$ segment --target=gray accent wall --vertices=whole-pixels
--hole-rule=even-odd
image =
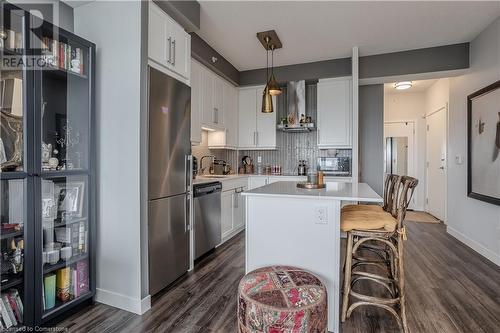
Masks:
[[[337,59],[292,65],[276,67],[273,71],[280,82],[285,82],[299,80],[316,80],[323,78],[347,76],[351,75],[351,58],[340,58],[342,59]],[[240,79],[239,84],[243,86],[250,85],[265,84],[266,68],[259,69],[240,72]],[[263,48],[263,57],[265,54]]]
[[[450,45],[374,55],[370,56],[361,56],[359,59],[359,71],[360,79],[400,75],[446,71],[451,70],[465,69],[469,67],[469,43],[463,43]],[[276,67],[275,72],[277,79],[281,82],[286,82],[294,80],[315,80],[323,78],[347,76],[351,75],[351,58],[332,59],[331,60]],[[239,83],[241,86],[263,84],[265,80],[265,68],[245,71],[240,72],[240,79]]]
[[[196,31],[200,29],[200,5],[198,1],[192,0],[176,1],[154,0],[153,2],[157,4],[161,8],[178,23],[188,32]]]
[[[367,85],[359,87],[359,181],[369,184],[379,195],[383,195],[383,146],[384,114],[384,88],[382,83],[375,85]]]
[[[218,74],[234,84],[235,85],[239,85],[240,79],[240,72],[228,61],[220,54],[207,43],[199,36],[195,33],[191,33],[191,53],[192,57]],[[212,61],[212,57],[216,58],[215,62]]]
[[[361,79],[379,77],[412,74],[434,72],[469,68],[469,43],[457,44],[412,50],[360,57],[359,62],[359,75]]]

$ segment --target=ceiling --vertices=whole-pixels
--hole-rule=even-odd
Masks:
[[[465,42],[471,41],[500,14],[500,1],[457,1],[429,2],[409,1],[389,2],[344,1],[202,1],[200,17],[201,29],[197,33],[240,71],[265,67],[265,51],[255,36],[257,32],[275,29],[283,44],[283,48],[275,52],[275,66],[286,65],[347,57],[351,57],[352,46],[358,46],[361,56]]]
[[[394,86],[396,82],[384,84],[384,93],[389,94],[394,94],[415,93],[419,93],[424,92],[431,86],[436,82],[439,80],[437,79],[433,79],[429,80],[425,80],[411,81],[412,83],[412,87],[408,89],[404,90],[398,90],[394,88]]]

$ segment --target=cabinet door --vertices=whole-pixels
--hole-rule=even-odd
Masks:
[[[254,176],[253,177],[249,177],[249,189],[253,189],[264,186],[268,184],[268,177]]]
[[[341,80],[336,79],[332,80],[326,80],[318,82],[317,93],[318,131],[318,147],[351,147],[351,120],[352,116],[351,107],[351,79],[345,79]]]
[[[165,17],[164,13],[158,6],[151,2],[149,8],[149,16],[148,39],[148,54],[151,59],[167,67],[169,47],[167,39],[168,22]]]
[[[172,23],[172,27],[171,46],[171,64],[174,71],[185,78],[189,78],[190,66],[190,58],[191,54],[190,49],[190,35],[186,33],[182,27],[176,23]]]
[[[257,147],[262,148],[276,148],[276,127],[277,123],[276,119],[277,109],[277,102],[276,97],[273,96],[274,113],[261,113],[262,101],[262,94],[264,87],[263,86],[256,89],[257,103],[256,115],[257,119],[256,128],[256,143]]]
[[[233,195],[233,229],[236,230],[244,227],[245,223],[245,197],[240,193],[248,188],[245,187],[243,188],[236,189]]]
[[[256,148],[256,122],[257,102],[257,98],[256,89],[250,89],[240,89],[238,96],[238,138],[239,148]]]
[[[202,98],[202,77],[201,68],[199,64],[192,60],[191,71],[191,79],[190,77],[191,85],[191,142],[195,144],[201,143],[201,118],[202,110],[201,106]]]
[[[224,93],[224,83],[222,79],[216,75],[214,75],[214,83],[213,90],[214,94],[213,99],[214,104],[213,107],[213,121],[215,125],[224,126],[224,111],[223,107]]]
[[[207,70],[203,67],[202,74],[202,123],[206,125],[212,125],[214,122],[214,103],[213,99],[214,95],[214,76]]]
[[[233,196],[234,190],[226,191],[221,193],[221,235],[222,239],[231,233],[233,229]]]
[[[223,96],[224,100],[224,107],[223,105],[224,113],[224,125],[226,129],[226,146],[232,148],[236,148],[238,145],[238,100],[237,89],[228,83],[224,83],[224,92]]]

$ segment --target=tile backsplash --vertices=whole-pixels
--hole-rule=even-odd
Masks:
[[[192,146],[192,154],[197,157],[199,163],[203,155],[213,155],[218,159],[222,159],[229,163],[233,171],[237,173],[243,156],[249,156],[252,158],[254,165],[257,165],[258,157],[261,157],[263,166],[270,165],[281,165],[283,174],[297,174],[297,169],[299,160],[306,160],[309,169],[316,170],[317,157],[333,157],[337,156],[342,157],[346,156],[351,157],[352,153],[350,149],[334,149],[320,150],[317,146],[317,131],[299,133],[278,131],[276,132],[276,142],[277,148],[273,150],[245,150],[209,149],[207,146],[207,132],[202,131],[202,143],[198,146]],[[311,116],[314,123],[317,119],[316,104],[316,84],[306,84],[306,116]],[[277,122],[287,115],[287,104],[286,87],[283,94],[278,97],[277,102]],[[209,161],[205,161],[207,167]]]

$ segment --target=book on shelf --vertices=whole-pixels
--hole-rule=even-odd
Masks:
[[[44,286],[43,290],[44,296],[44,309],[47,310],[51,309],[55,306],[56,286],[56,274],[49,274],[44,277]]]
[[[76,290],[76,294],[79,296],[89,291],[89,275],[88,264],[87,260],[83,260],[76,263],[77,278],[76,283],[77,283]]]
[[[59,300],[63,302],[66,302],[70,300],[70,293],[71,273],[71,269],[70,267],[66,267],[60,269],[56,271],[56,295]]]
[[[77,74],[84,75],[83,60],[83,53],[82,48],[72,46],[66,43],[55,40],[53,40],[48,37],[43,37],[42,42],[42,48],[45,52],[44,57],[47,63],[54,67],[57,67]]]
[[[24,312],[21,298],[17,289],[10,289],[1,294],[0,300],[0,304],[1,326],[5,328],[9,328],[23,323],[23,314]]]

